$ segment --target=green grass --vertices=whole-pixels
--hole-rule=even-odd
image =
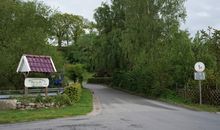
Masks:
[[[189,109],[199,111],[215,112],[220,112],[220,106],[207,105],[201,104],[203,105],[193,103],[189,101],[182,99],[184,98],[178,97],[171,97],[173,98],[167,97],[169,98],[161,98],[158,100],[165,102],[179,106]]]
[[[41,109],[35,110],[13,110],[8,110],[0,111],[0,124],[7,123],[23,122],[30,121],[46,119],[50,119],[62,117],[67,117],[79,115],[84,115],[92,111],[93,105],[93,99],[92,95],[90,91],[86,89],[83,89],[82,94],[80,101],[72,106],[70,106],[62,108]]]
[[[193,103],[189,100],[187,100],[181,97],[176,95],[174,92],[170,91],[169,91],[159,98],[149,97],[145,96],[147,95],[138,94],[134,92],[129,91],[124,89],[118,88],[113,88],[115,89],[126,92],[127,93],[134,95],[141,96],[147,98],[154,99],[152,100],[157,100],[171,104],[182,107],[193,110],[199,111],[216,112],[220,112],[220,106],[207,105],[203,104],[202,105]]]

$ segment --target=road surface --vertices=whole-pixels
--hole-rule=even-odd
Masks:
[[[75,117],[58,119],[39,121],[30,122],[24,123],[10,124],[0,125],[0,130],[220,130],[220,115],[213,113],[193,111],[159,102],[132,95],[99,85],[89,85],[89,84],[85,86],[92,90],[96,98],[95,103],[95,111],[86,116]]]

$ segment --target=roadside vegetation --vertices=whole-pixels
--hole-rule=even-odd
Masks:
[[[182,107],[193,110],[198,111],[216,112],[220,112],[220,106],[216,105],[211,105],[203,104],[201,105],[197,103],[194,103],[188,100],[183,98],[184,97],[177,96],[174,96],[170,97],[162,97],[157,100],[168,103]]]
[[[95,50],[91,55],[94,60],[92,65],[96,73],[95,77],[111,77],[112,79],[111,85],[116,88],[125,90],[149,97],[158,98],[163,98],[163,97],[173,93],[178,94],[178,90],[191,90],[186,92],[187,93],[194,92],[192,97],[188,97],[186,98],[194,103],[198,103],[198,82],[194,80],[194,64],[199,61],[205,62],[206,67],[206,80],[202,81],[203,89],[203,94],[213,98],[209,100],[204,100],[204,103],[218,106],[220,104],[219,95],[220,79],[220,65],[219,54],[220,50],[219,41],[220,31],[211,27],[207,27],[207,30],[198,30],[195,36],[192,37],[187,30],[183,30],[179,27],[185,20],[187,13],[184,6],[185,0],[157,1],[150,1],[142,0],[138,1],[126,0],[113,0],[111,4],[104,3],[96,9],[94,16],[98,33],[92,48]],[[209,94],[214,91],[215,95]]]
[[[62,117],[70,117],[80,115],[84,115],[92,111],[93,107],[92,100],[93,100],[92,93],[87,89],[82,89],[82,93],[81,97],[79,101],[71,105],[64,107],[42,109],[28,110],[6,110],[0,111],[0,123],[9,123],[22,122],[38,120],[49,119],[57,118]]]

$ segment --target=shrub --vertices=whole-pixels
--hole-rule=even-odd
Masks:
[[[43,103],[52,103],[53,102],[53,98],[48,96],[43,99]]]
[[[104,84],[108,85],[112,83],[112,77],[95,77],[88,79],[87,83],[88,82],[89,83],[100,84]]]
[[[42,103],[44,99],[43,100],[43,95],[42,97],[39,93],[36,97],[34,102],[37,103]]]
[[[67,77],[65,76],[62,83],[62,86],[65,87],[69,85],[69,81]]]
[[[81,94],[81,84],[77,83],[73,84],[72,84],[64,89],[64,93],[69,97],[72,102],[78,102],[80,100]]]
[[[72,105],[72,103],[69,97],[65,94],[59,94],[55,96],[54,99],[54,104],[59,107],[67,105]]]
[[[17,100],[22,103],[26,104],[27,103],[34,102],[36,100],[32,97],[26,96],[21,96],[23,97],[18,97]]]
[[[65,67],[67,71],[67,74],[70,79],[74,81],[75,84],[77,81],[81,83],[82,85],[83,77],[85,76],[83,76],[86,72],[84,65],[80,64],[74,64],[76,65],[70,64],[66,65]]]

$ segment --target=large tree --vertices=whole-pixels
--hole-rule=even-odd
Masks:
[[[94,15],[97,24],[98,36],[97,44],[95,59],[96,66],[96,70],[100,72],[101,73],[107,73],[105,74],[110,75],[116,70],[118,70],[124,68],[125,70],[126,59],[123,52],[122,51],[122,45],[121,47],[122,39],[122,33],[125,29],[124,22],[125,24],[125,15],[123,1],[118,0],[114,0],[113,2],[112,0],[112,5],[109,5],[105,3],[102,3],[101,7],[97,8]]]
[[[186,14],[184,6],[185,0],[165,0],[161,1],[149,0],[141,0],[137,1],[129,0],[112,0],[112,4],[110,5],[103,3],[96,11],[94,16],[97,23],[97,28],[99,32],[99,43],[100,47],[97,48],[97,56],[98,64],[95,66],[100,69],[105,69],[111,72],[119,71],[121,76],[113,75],[116,79],[118,81],[116,85],[118,86],[122,85],[123,87],[132,89],[134,91],[145,92],[156,95],[161,94],[161,92],[169,88],[172,89],[175,84],[184,85],[191,76],[191,67],[194,61],[193,54],[191,47],[191,41],[187,32],[180,29],[180,22],[184,22]]]
[[[65,45],[70,45],[70,43],[75,44],[77,43],[78,38],[84,30],[83,31],[84,25],[84,20],[81,16],[69,14],[65,13],[66,14],[56,13],[51,17],[51,22],[52,26],[51,29],[51,33],[52,37],[56,39],[57,41],[58,46],[61,47]]]
[[[62,64],[58,64],[62,59],[57,53],[55,48],[47,45],[47,41],[48,37],[50,24],[49,19],[50,14],[51,10],[50,8],[41,3],[35,2],[23,2],[19,0],[0,0],[0,18],[1,16],[0,23],[0,61],[1,59],[0,66],[1,66],[0,73],[0,88],[9,89],[8,86],[18,88],[23,86],[23,82],[21,79],[20,75],[16,73],[16,68],[19,62],[20,58],[23,54],[29,54],[50,55],[53,57],[56,66],[58,71]]]

